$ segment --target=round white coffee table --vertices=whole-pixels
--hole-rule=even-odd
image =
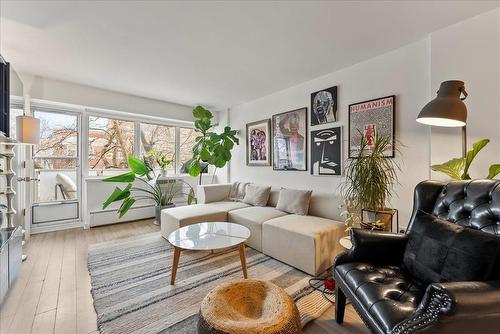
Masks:
[[[180,257],[181,250],[210,251],[239,246],[239,252],[242,268],[244,278],[247,278],[247,272],[245,250],[245,242],[250,236],[250,230],[242,225],[232,223],[220,222],[206,222],[189,225],[178,229],[169,235],[168,240],[174,248],[174,253],[171,277],[171,285],[175,285],[175,279]]]

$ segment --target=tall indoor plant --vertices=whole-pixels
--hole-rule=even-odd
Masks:
[[[349,228],[354,226],[361,225],[364,227],[375,229],[388,229],[388,225],[392,219],[393,209],[387,208],[386,203],[390,198],[393,187],[397,182],[397,173],[399,166],[396,160],[385,156],[385,153],[391,144],[391,138],[381,136],[377,134],[372,139],[372,145],[368,145],[368,141],[362,133],[359,132],[360,148],[356,156],[347,160],[345,170],[345,180],[341,186],[341,191],[345,201],[348,211],[348,218],[346,222]],[[369,222],[362,225],[362,218],[363,210],[367,210],[373,214],[368,216]]]
[[[196,106],[193,111],[193,115],[195,119],[195,129],[198,134],[195,140],[195,144],[192,149],[193,155],[191,159],[186,162],[187,169],[191,176],[200,176],[199,183],[201,184],[202,163],[206,163],[217,168],[222,168],[231,160],[232,156],[231,151],[235,144],[239,146],[239,141],[236,135],[236,131],[227,125],[221,133],[214,132],[215,125],[212,121],[214,115],[208,110],[201,106]]]
[[[180,180],[161,186],[157,182],[157,178],[161,175],[156,175],[154,170],[145,158],[141,159],[135,156],[128,156],[128,164],[131,170],[123,174],[103,179],[103,182],[112,182],[127,183],[127,186],[123,189],[116,187],[109,197],[103,204],[103,209],[107,208],[112,202],[122,201],[117,213],[121,219],[137,201],[154,201],[155,205],[155,215],[158,223],[160,220],[160,213],[163,208],[175,206],[173,202],[173,198],[180,195],[187,195],[187,202],[190,204],[196,201],[193,188],[189,184],[184,181]],[[145,187],[133,187],[135,181],[141,182]],[[184,186],[189,190],[184,193]]]

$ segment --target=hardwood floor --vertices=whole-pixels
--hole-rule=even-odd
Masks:
[[[0,334],[21,334],[25,333],[44,334],[94,334],[98,332],[92,298],[90,292],[90,279],[87,269],[87,245],[104,241],[157,231],[159,227],[152,224],[150,220],[133,222],[93,228],[89,230],[75,229],[35,235],[31,239],[24,250],[29,259],[23,264],[17,279],[0,310]],[[306,334],[341,333],[369,333],[357,315],[349,305],[346,310],[345,321],[342,326],[337,325],[333,319],[333,307],[318,319],[308,324],[304,330]]]

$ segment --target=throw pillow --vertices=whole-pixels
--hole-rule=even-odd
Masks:
[[[313,191],[307,190],[301,190],[287,189],[283,188],[280,190],[278,202],[276,206],[276,209],[289,213],[301,215],[307,215],[309,208],[310,198]]]
[[[248,184],[246,188],[244,197],[242,202],[252,205],[257,206],[266,206],[270,195],[271,187],[262,186],[258,186],[253,184]]]
[[[495,265],[500,255],[500,240],[498,236],[464,227],[441,219],[419,210],[408,234],[409,240],[404,255],[404,265],[405,269],[411,277],[415,278],[416,282],[425,285],[436,282],[471,281],[484,281],[490,278]]]
[[[228,199],[232,201],[240,201],[244,198],[246,186],[250,183],[247,182],[234,182],[231,187]]]

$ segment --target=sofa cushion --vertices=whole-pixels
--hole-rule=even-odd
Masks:
[[[245,203],[256,206],[266,206],[268,201],[271,188],[270,186],[260,186],[252,184],[248,184],[245,191],[245,195],[242,201]]]
[[[400,322],[412,315],[416,310],[425,292],[424,289],[413,284],[407,280],[399,268],[390,266],[376,266],[367,263],[351,262],[335,266],[335,277],[341,285],[345,285],[358,300],[371,316],[378,320],[377,322],[383,327],[385,333],[389,333]]]
[[[207,205],[211,208],[213,208],[222,211],[229,211],[243,208],[250,207],[250,205],[245,203],[232,201],[220,201],[218,202],[214,202],[206,204]]]
[[[228,221],[234,223],[240,224],[250,229],[251,235],[247,242],[249,246],[259,251],[262,251],[262,224],[268,220],[286,215],[286,213],[271,207],[254,207],[250,207],[233,210],[228,212]]]
[[[498,236],[471,229],[446,221],[424,212],[418,211],[408,234],[408,242],[404,256],[404,265],[409,274],[418,282],[424,285],[436,282],[469,281],[484,281],[492,278],[492,271],[500,253],[500,240]]]
[[[345,235],[345,228],[344,223],[324,218],[291,214],[269,220],[263,223],[262,228],[262,247],[264,253],[286,263],[291,265],[312,275],[316,275],[322,272],[331,266],[334,258],[342,249],[339,243],[340,238]]]
[[[303,215],[307,215],[309,209],[309,205],[312,191],[308,190],[302,190],[288,189],[282,188],[280,191],[278,202],[276,206],[277,209],[286,212],[294,214]]]

